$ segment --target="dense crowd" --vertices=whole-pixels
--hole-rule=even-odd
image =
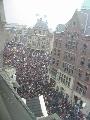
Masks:
[[[54,89],[55,83],[55,81],[51,79],[48,82],[49,78],[48,71],[48,67],[51,61],[50,55],[47,53],[41,50],[35,50],[28,48],[25,47],[23,43],[15,41],[12,41],[6,44],[3,54],[4,56],[4,65],[13,66],[16,68],[16,79],[20,86],[20,87],[18,90],[18,94],[22,97],[26,99],[35,97],[41,95],[43,95],[45,100],[46,107],[49,115],[53,113],[57,113],[63,120],[84,120],[82,112],[80,110],[80,106],[77,104],[73,105],[69,102],[69,98],[68,94],[64,94],[63,91],[59,91]]]
[[[81,111],[80,110],[80,106],[78,104],[74,105],[73,105],[69,102],[69,98],[68,94],[64,94],[63,91],[59,91],[49,87],[47,90],[48,91],[44,91],[47,93],[43,96],[45,96],[45,100],[48,111],[48,114],[57,113],[60,117],[61,118],[63,119],[61,120],[84,120],[84,118],[82,117],[84,117]]]

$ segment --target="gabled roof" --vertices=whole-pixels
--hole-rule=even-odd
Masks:
[[[76,27],[80,29],[81,33],[82,34],[86,36],[90,36],[90,9],[82,9],[78,11],[76,10],[73,16],[66,25],[67,29],[68,27],[69,29],[72,22],[73,21],[77,22],[76,26],[77,25]]]

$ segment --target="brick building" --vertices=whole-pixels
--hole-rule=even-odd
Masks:
[[[74,14],[67,24],[65,26],[65,31],[60,33],[56,32],[54,34],[54,41],[52,53],[52,62],[50,68],[50,78],[54,79],[56,82],[56,88],[58,85],[59,90],[63,90],[65,93],[69,94],[71,100],[79,102],[82,102],[82,105],[85,105],[86,103],[86,107],[84,108],[85,112],[89,112],[90,110],[90,9],[82,9],[80,10],[76,10]]]

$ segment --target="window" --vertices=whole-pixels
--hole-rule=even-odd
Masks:
[[[68,69],[64,68],[64,72],[65,71]]]
[[[55,64],[55,58],[52,59],[52,64]]]
[[[66,42],[65,46],[67,49],[68,46]]]
[[[87,47],[86,43],[85,45],[84,43],[83,48],[86,49]]]
[[[66,76],[66,80],[68,80],[68,76]]]
[[[72,40],[74,37],[74,35],[71,35]]]
[[[56,77],[57,71],[56,69],[52,68],[51,72],[54,77]]]
[[[60,79],[61,83],[68,87],[70,87],[71,79],[72,78],[68,78],[68,76],[60,72],[59,77],[59,81]]]
[[[83,54],[86,54],[87,46],[86,44],[83,44],[82,51]]]
[[[61,76],[59,76],[59,80],[61,80]]]
[[[80,68],[79,71],[78,76],[81,77],[82,77],[82,70]]]
[[[65,86],[65,79],[63,79],[63,83]]]
[[[65,63],[63,61],[63,66],[62,64],[63,68],[65,67]]]
[[[61,47],[61,41],[59,44],[59,47]]]
[[[65,74],[62,74],[62,78],[64,75]]]
[[[57,47],[57,41],[55,41],[55,47]]]
[[[87,88],[87,87],[78,82],[77,85],[76,90],[79,94],[84,95],[86,94]]]
[[[39,31],[39,34],[41,34],[41,31]]]
[[[68,80],[66,78],[66,87],[68,84]]]
[[[88,68],[90,68],[90,63],[88,63]]]
[[[69,78],[69,81],[71,81],[71,78]]]
[[[61,83],[63,83],[63,78],[61,76]]]
[[[64,78],[66,78],[66,75],[64,75]]]
[[[13,78],[13,75],[10,77]]]
[[[59,63],[59,60],[57,60],[56,64],[58,67]]]
[[[56,55],[56,48],[54,48],[53,51],[54,55]]]
[[[61,73],[60,71],[60,75],[61,77]]]
[[[79,89],[79,93],[81,94],[82,93],[82,89],[80,87]]]
[[[71,70],[72,75],[73,74],[73,70]]]
[[[85,62],[85,58],[83,57],[82,56],[80,64],[83,66]]]
[[[68,81],[68,77],[66,77],[65,85],[68,87],[70,87],[71,78],[70,77]]]
[[[85,79],[86,80],[88,81],[90,78],[90,73],[88,72],[86,72]]]
[[[70,87],[70,81],[68,81],[68,87]]]
[[[77,85],[76,89],[77,93],[79,91],[79,87]]]
[[[56,55],[60,56],[60,50],[58,50],[58,54]]]
[[[90,68],[90,59],[88,59],[88,68]]]
[[[73,23],[74,27],[76,24],[75,20]]]
[[[67,70],[69,74],[71,70],[69,69],[67,69]]]

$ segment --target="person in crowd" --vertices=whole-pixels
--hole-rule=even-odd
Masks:
[[[55,81],[52,79],[50,79],[50,82],[48,82],[49,78],[48,71],[48,67],[50,64],[51,60],[51,56],[47,53],[45,51],[39,50],[35,50],[27,48],[22,42],[19,42],[15,41],[16,39],[12,41],[6,44],[6,45],[3,52],[4,60],[4,65],[13,66],[16,68],[16,79],[20,86],[20,87],[17,92],[18,92],[19,95],[24,98],[27,99],[42,95],[44,96],[45,104],[49,115],[55,113],[56,113],[64,120],[83,120],[83,114],[80,110],[80,107],[77,105],[72,105],[69,100],[69,95],[64,93],[62,92],[64,91],[59,91],[59,89],[54,89],[55,85]]]

